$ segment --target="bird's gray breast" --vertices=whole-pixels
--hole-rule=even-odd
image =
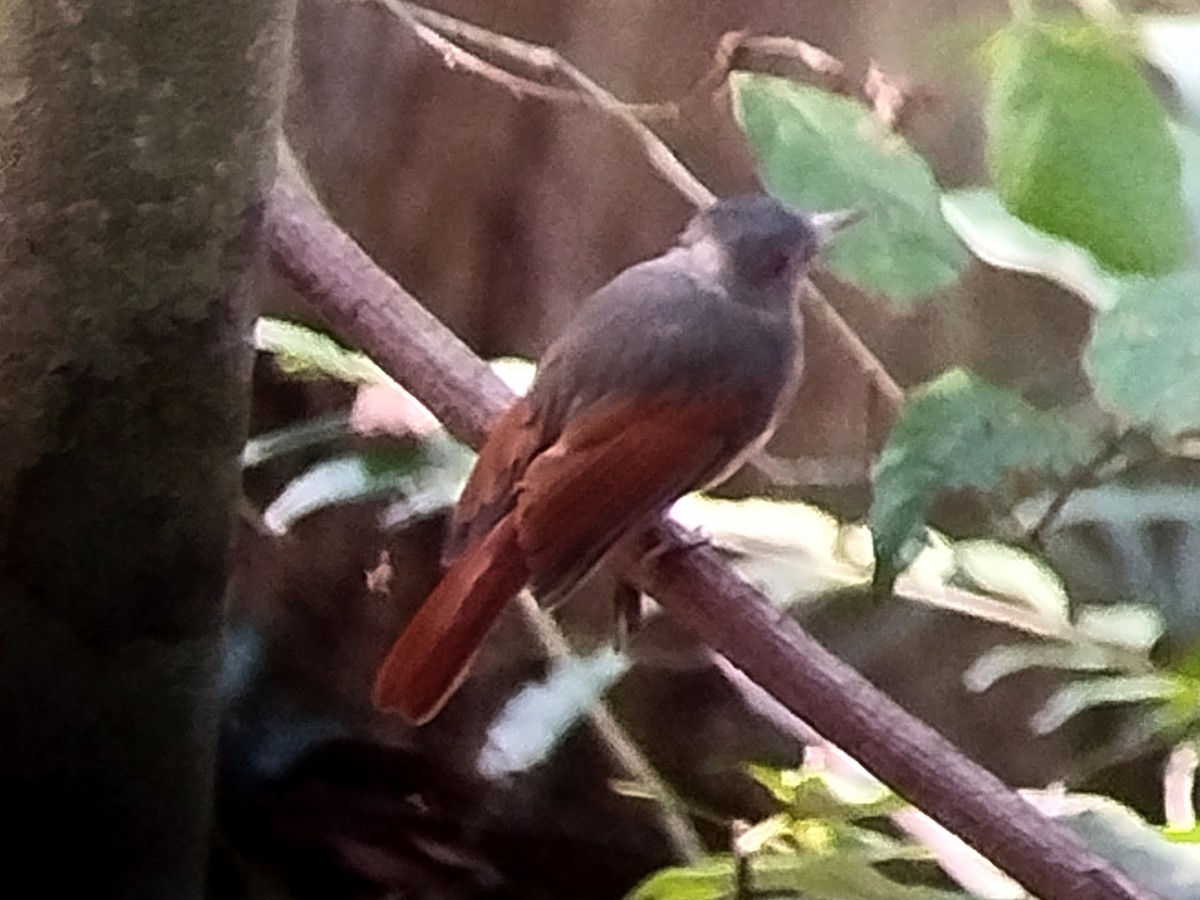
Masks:
[[[729,443],[737,447],[748,443],[773,426],[777,410],[793,394],[799,369],[800,334],[790,311],[734,300],[719,286],[662,257],[628,269],[586,301],[569,327],[545,354],[530,396],[552,426],[604,399],[673,392],[688,400],[703,396],[738,397],[738,415],[730,421]]]

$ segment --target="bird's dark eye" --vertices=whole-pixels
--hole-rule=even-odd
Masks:
[[[792,259],[791,254],[782,251],[778,251],[773,253],[767,263],[766,270],[770,277],[775,278],[780,277],[786,274],[792,264]]]

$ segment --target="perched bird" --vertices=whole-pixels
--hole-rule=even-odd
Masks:
[[[474,656],[507,604],[527,583],[544,602],[563,597],[625,535],[649,524],[683,493],[722,481],[767,442],[795,393],[803,359],[798,285],[822,244],[860,216],[854,210],[806,214],[760,193],[724,199],[697,214],[667,253],[628,268],[585,301],[575,319],[545,353],[530,391],[497,420],[485,443],[453,515],[445,551],[448,571],[391,649],[377,675],[373,695],[376,706],[422,724],[434,716],[465,677]]]

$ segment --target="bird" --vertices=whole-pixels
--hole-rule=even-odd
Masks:
[[[568,326],[544,353],[529,391],[502,414],[491,428],[452,515],[443,552],[446,573],[393,644],[377,673],[371,697],[376,708],[421,725],[435,716],[466,677],[476,654],[509,602],[527,585],[544,604],[559,602],[625,536],[649,526],[682,494],[720,483],[766,444],[795,395],[802,369],[803,341],[799,285],[822,246],[862,215],[855,209],[807,213],[760,191],[719,200],[696,213],[667,252],[627,268],[583,302]]]

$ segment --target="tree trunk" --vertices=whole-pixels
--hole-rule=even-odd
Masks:
[[[32,885],[40,896],[192,898],[203,896],[218,699],[219,628],[247,407],[253,291],[263,195],[271,177],[291,26],[292,0],[97,0],[85,3],[0,0],[0,551],[0,806],[7,885]]]

